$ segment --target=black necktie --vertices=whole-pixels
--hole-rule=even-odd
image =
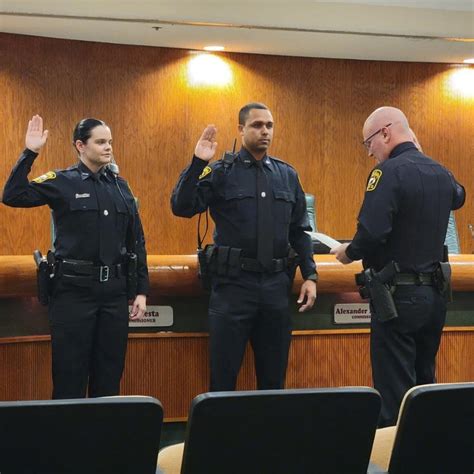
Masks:
[[[257,171],[257,259],[265,269],[271,271],[273,267],[272,261],[273,257],[273,229],[272,206],[272,200],[271,191],[266,174],[263,168],[263,164],[262,160],[256,161]]]

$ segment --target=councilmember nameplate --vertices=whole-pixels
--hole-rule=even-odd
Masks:
[[[147,306],[147,310],[143,318],[133,321],[129,321],[129,327],[168,327],[173,325],[173,308],[170,306],[162,306],[157,305],[153,306]],[[131,311],[131,306],[129,306],[129,311]]]
[[[369,324],[371,319],[370,307],[368,303],[345,303],[343,304],[335,304],[334,309],[334,324]]]

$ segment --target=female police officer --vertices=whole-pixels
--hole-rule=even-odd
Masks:
[[[117,395],[123,370],[128,336],[127,256],[131,252],[137,252],[137,287],[130,318],[137,319],[145,313],[148,288],[148,275],[143,232],[134,199],[126,181],[114,174],[108,166],[112,159],[112,140],[110,128],[103,122],[95,119],[85,119],[78,123],[73,133],[73,144],[79,156],[79,162],[65,170],[51,171],[29,182],[27,178],[33,163],[48,137],[48,131],[43,129],[43,119],[37,115],[30,120],[26,136],[26,147],[4,187],[3,202],[11,207],[33,207],[47,204],[52,210],[56,233],[54,245],[55,271],[49,304],[49,317],[52,346],[53,398],[77,398],[85,396],[87,387],[89,397]]]

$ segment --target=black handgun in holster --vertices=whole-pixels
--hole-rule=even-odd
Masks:
[[[433,280],[436,287],[442,296],[443,295],[445,297],[447,302],[452,302],[453,300],[451,281],[451,267],[449,263],[449,250],[447,245],[443,245],[443,261],[439,263],[439,267],[435,271],[433,275]]]
[[[203,248],[197,248],[198,266],[198,277],[201,281],[202,287],[205,291],[210,291],[211,287],[211,261],[213,257],[216,247],[214,244],[208,244]]]
[[[36,250],[32,253],[37,267],[37,293],[38,301],[43,305],[48,305],[52,291],[52,279],[54,276],[54,269],[55,259],[54,254],[50,251],[48,251],[47,257],[43,257],[39,250]]]
[[[362,298],[370,298],[373,309],[379,321],[384,322],[398,317],[398,313],[394,302],[392,293],[395,287],[392,283],[395,276],[399,271],[397,263],[392,261],[383,268],[380,272],[376,272],[371,268],[366,269],[362,272],[355,275],[356,284],[360,287],[359,292]]]
[[[127,269],[126,277],[127,295],[128,299],[135,299],[137,294],[138,280],[137,274],[138,268],[138,259],[137,254],[133,252],[129,252],[126,257],[126,261]]]

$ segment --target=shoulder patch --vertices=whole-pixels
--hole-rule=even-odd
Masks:
[[[56,178],[56,173],[53,171],[48,171],[48,172],[32,180],[35,183],[39,184],[44,182],[48,180],[52,180]]]
[[[382,175],[382,171],[379,169],[374,169],[371,174],[367,185],[366,191],[371,191],[375,190]]]
[[[210,166],[206,166],[203,170],[200,176],[199,175],[199,179],[202,179],[212,172],[212,168]]]

